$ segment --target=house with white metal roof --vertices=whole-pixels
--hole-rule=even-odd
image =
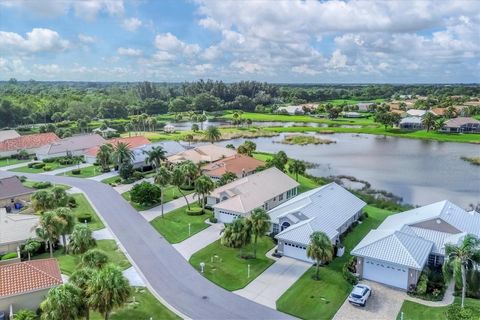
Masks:
[[[333,244],[338,244],[340,239],[340,235],[346,231],[359,218],[366,203],[336,183],[331,183],[324,186],[305,192],[273,209],[268,212],[271,218],[272,224],[272,230],[278,241],[278,253],[301,260],[310,262],[311,261],[306,254],[306,248],[310,242],[310,236],[313,232],[320,231],[325,233],[330,239]]]
[[[416,285],[420,275],[425,266],[438,267],[444,262],[446,244],[458,244],[466,234],[472,234],[480,238],[480,215],[469,212],[446,200],[390,216],[375,230],[370,231],[364,239],[351,251],[352,255],[357,257],[357,272],[362,278],[374,281],[405,290]]]
[[[406,115],[412,117],[423,117],[427,112],[426,110],[416,109],[410,109],[406,111]]]
[[[275,207],[297,195],[299,183],[278,169],[274,167],[257,173],[247,176],[215,189],[207,198],[207,205],[213,208],[214,214],[218,221],[225,223],[230,223],[236,218],[242,216],[248,216],[255,208],[261,208],[268,210]]]
[[[423,128],[422,119],[419,117],[408,117],[401,119],[401,120],[399,124],[399,128],[405,130],[419,130]]]

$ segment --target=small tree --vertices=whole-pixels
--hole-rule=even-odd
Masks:
[[[237,179],[237,175],[231,172],[225,172],[227,173],[223,174],[217,182],[218,185],[221,186],[222,186],[231,182],[232,182]]]
[[[147,205],[156,203],[160,200],[162,191],[159,187],[155,185],[145,181],[135,185],[130,192],[130,196],[132,201],[143,205]]]
[[[166,186],[167,188],[171,182],[172,178],[170,171],[164,166],[160,166],[162,167],[158,168],[154,177],[154,182],[160,186],[161,192],[160,200],[161,206],[161,210],[162,218],[164,215],[164,211],[163,202],[165,190]]]
[[[300,160],[298,160],[294,159],[296,160],[292,160],[288,167],[288,171],[293,174],[295,174],[296,180],[297,182],[298,180],[298,175],[300,174],[304,174],[306,170],[306,166],[304,162]]]
[[[90,316],[90,308],[89,299],[90,297],[87,291],[95,271],[94,269],[83,267],[73,273],[69,279],[69,282],[73,284],[81,290],[82,302],[83,302],[81,310],[82,317],[84,315],[86,320],[89,320]]]
[[[431,128],[435,126],[436,121],[436,117],[430,112],[427,112],[424,116],[422,120],[422,124],[424,125],[427,131],[428,132],[429,132]]]
[[[171,182],[172,185],[176,186],[181,195],[183,196],[186,202],[188,210],[189,209],[190,211],[190,206],[187,198],[183,192],[182,192],[181,188],[184,184],[186,182],[184,173],[181,167],[179,166],[172,171]]]
[[[147,154],[147,156],[145,160],[147,164],[151,164],[155,167],[159,167],[162,162],[162,161],[166,160],[166,152],[161,146],[157,146],[148,151],[145,151],[145,154]]]
[[[333,258],[333,247],[330,240],[327,235],[323,232],[318,231],[310,234],[310,242],[306,249],[306,253],[308,257],[316,261],[316,268],[315,279],[319,281],[319,267],[322,262],[330,262]]]
[[[76,218],[75,216],[70,209],[65,207],[63,207],[55,209],[55,214],[63,221],[62,223],[62,227],[60,231],[64,248],[63,249],[65,254],[67,251],[67,244],[66,235],[71,234],[73,230],[76,223]]]
[[[208,176],[203,175],[198,178],[195,181],[194,190],[195,188],[195,193],[199,198],[200,203],[201,201],[202,212],[205,208],[205,199],[206,195],[210,194],[210,192],[214,190],[215,186],[213,182]]]
[[[285,167],[288,162],[288,158],[285,152],[283,151],[279,151],[278,153],[274,154],[272,158],[267,160],[267,161],[266,165],[269,167],[273,167],[273,166],[282,171],[286,170],[285,169]]]
[[[123,163],[119,168],[119,174],[122,179],[127,180],[131,178],[134,172],[132,164],[128,163]]]
[[[198,124],[194,123],[193,123],[191,127],[191,130],[194,132],[198,132],[199,130],[199,128]]]
[[[83,224],[77,224],[73,229],[73,231],[70,236],[70,239],[68,247],[68,251],[74,254],[80,254],[85,252],[96,245],[96,242],[92,235],[92,232],[88,226]]]
[[[81,265],[84,267],[94,269],[100,269],[104,267],[109,261],[108,255],[103,251],[99,249],[91,249],[86,252],[85,252],[81,258]]]
[[[251,242],[252,234],[251,224],[247,222],[245,218],[240,217],[235,219],[232,223],[226,225],[224,230],[222,232],[221,244],[225,246],[235,248],[239,248],[243,251],[244,246],[245,246]]]
[[[270,217],[265,210],[258,208],[257,207],[247,219],[251,227],[252,233],[254,237],[254,258],[256,258],[257,244],[258,237],[262,237],[269,231],[271,226]]]
[[[81,313],[82,304],[82,295],[81,290],[72,284],[66,283],[51,289],[50,289],[46,298],[40,305],[42,311],[41,320],[73,320],[78,318]]]
[[[96,156],[96,160],[100,165],[102,169],[103,172],[109,172],[110,170],[110,165],[112,161],[112,156],[113,148],[111,144],[105,144],[101,146],[100,146]]]
[[[220,140],[221,138],[221,134],[220,129],[216,126],[209,126],[206,131],[205,133],[206,139],[212,143],[213,143]]]
[[[38,241],[33,239],[28,239],[25,244],[23,248],[24,252],[26,252],[28,256],[28,260],[30,261],[31,259],[31,255],[36,252],[37,252],[41,245],[42,244]]]

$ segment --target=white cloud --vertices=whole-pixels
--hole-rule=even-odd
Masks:
[[[212,64],[200,64],[198,65],[194,65],[193,67],[192,74],[199,76],[204,75],[208,72],[214,69]]]
[[[142,51],[139,49],[129,48],[125,48],[121,47],[117,49],[117,53],[120,55],[128,56],[133,57],[142,55]]]
[[[177,37],[170,33],[163,33],[165,34],[160,34],[155,37],[155,45],[158,50],[163,51],[170,53],[177,54],[183,54],[189,56],[195,55],[200,52],[201,48],[198,44],[188,44],[178,39]]]
[[[62,51],[69,47],[69,42],[61,38],[57,32],[49,29],[38,28],[34,28],[31,32],[27,32],[26,37],[23,37],[17,33],[11,32],[0,31],[0,46],[3,52],[18,53],[32,53],[44,51]]]
[[[328,63],[328,66],[334,69],[341,69],[346,67],[347,63],[347,57],[343,54],[342,54],[341,50],[338,49],[334,51]]]
[[[122,23],[123,28],[127,30],[128,31],[133,32],[137,30],[142,24],[142,21],[137,18],[131,17],[133,18],[124,19]]]
[[[236,68],[241,73],[257,73],[265,71],[266,69],[265,67],[257,63],[254,63],[246,61],[234,61],[231,63],[231,67]]]
[[[301,65],[292,67],[291,70],[292,71],[299,74],[311,76],[319,74],[320,72],[305,64],[303,64]]]
[[[90,36],[82,34],[80,34],[79,33],[78,38],[82,43],[87,44],[91,44],[96,42],[96,38],[94,36]]]

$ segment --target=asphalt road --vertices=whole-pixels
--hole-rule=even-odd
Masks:
[[[26,176],[30,179],[38,181],[48,181],[71,185],[84,191],[110,229],[118,239],[138,269],[155,292],[174,308],[188,317],[194,319],[293,319],[289,315],[279,312],[256,303],[220,288],[205,278],[198,272],[134,209],[114,190],[109,186],[92,180],[59,176],[51,176],[35,174],[20,174]],[[0,176],[11,176],[12,172],[0,172]]]

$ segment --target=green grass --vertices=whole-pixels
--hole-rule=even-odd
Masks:
[[[311,268],[284,293],[277,301],[277,309],[281,311],[303,319],[319,319],[320,315],[322,319],[331,319],[343,303],[350,292],[352,287],[342,276],[342,268],[345,263],[350,257],[349,253],[371,229],[378,227],[384,219],[393,212],[368,206],[364,209],[370,215],[363,223],[356,226],[346,237],[343,242],[347,252],[341,257],[336,259],[327,266],[320,269],[320,280],[316,281],[311,278],[315,271],[315,267]]]
[[[13,165],[30,161],[32,159],[22,160],[21,160],[9,158],[7,159],[0,159],[0,167],[8,166]]]
[[[96,248],[103,250],[109,256],[109,261],[124,270],[130,267],[131,265],[121,250],[117,246],[114,240],[98,240]],[[61,247],[54,251],[54,256],[58,261],[62,274],[70,275],[78,269],[78,266],[81,260],[81,255],[65,254],[63,252],[63,248]],[[35,256],[31,259],[43,259],[51,257],[48,252]]]
[[[73,171],[69,171],[65,173],[66,175],[71,177],[86,178],[94,177],[99,175],[103,174],[103,173],[100,166],[96,166],[92,165],[92,166],[85,167],[80,169],[81,170],[80,174],[76,175],[71,172]],[[64,175],[63,173],[59,175]]]
[[[368,102],[373,102],[380,103],[385,101],[385,99],[377,99],[371,100],[365,101],[367,100],[348,99],[335,99],[331,100],[327,100],[320,103],[329,103],[336,106],[345,104],[350,105],[356,104],[361,102],[370,103]]]
[[[160,205],[160,202],[158,202],[146,205],[137,203],[131,201],[130,191],[129,191],[122,193],[122,197],[126,200],[138,211],[142,211],[147,210]],[[165,191],[164,198],[164,203],[166,203],[179,198],[183,198],[183,197],[178,190],[178,188],[173,186],[168,186],[170,187],[165,188],[164,193]],[[182,188],[182,192],[186,195],[190,194],[194,192],[193,190],[183,190]]]
[[[185,206],[165,214],[163,218],[159,216],[149,223],[168,241],[171,243],[178,243],[203,230],[209,226],[204,221],[213,215],[208,209],[204,215],[194,216],[187,215]],[[198,206],[194,205],[190,208],[195,208]],[[190,224],[190,236],[189,233],[189,222]]]
[[[117,176],[113,176],[102,180],[101,182],[106,184],[110,184],[115,182],[120,178],[117,174]]]
[[[244,287],[253,280],[272,264],[275,262],[264,255],[274,247],[274,243],[270,237],[263,237],[258,240],[257,259],[242,259],[240,256],[240,249],[226,247],[220,244],[220,239],[201,250],[197,252],[191,257],[189,261],[193,267],[200,271],[200,262],[205,262],[204,275],[206,278],[229,291],[239,290]],[[244,252],[252,252],[252,245],[248,245]],[[247,278],[247,273],[248,265],[250,265],[250,278]]]
[[[49,191],[55,187],[61,187],[65,189],[66,190],[71,189],[71,186],[62,184],[57,184],[53,185],[52,183],[52,186],[44,189],[37,189],[38,190],[44,190]],[[36,189],[37,188],[34,188],[35,183],[37,183],[37,181],[25,180],[22,184],[27,187]]]
[[[21,167],[9,170],[10,171],[14,172],[31,173],[38,173],[49,172],[42,169],[28,168],[28,166],[24,166],[22,167]],[[56,170],[58,169],[65,168],[69,166],[74,166],[72,165],[61,165],[61,164],[57,162],[53,162],[51,163],[47,163],[46,166],[48,166],[52,168],[50,171]]]
[[[131,319],[146,320],[150,319],[157,320],[166,320],[181,319],[181,318],[164,306],[145,288],[133,288],[133,293],[126,305],[121,308],[114,311],[110,316],[110,320],[133,320]],[[105,318],[97,312],[90,312],[90,319],[95,320],[102,320]]]
[[[77,207],[73,208],[72,209],[73,212],[77,217],[85,214],[89,214],[92,216],[92,220],[88,224],[91,230],[97,230],[105,228],[104,224],[102,222],[88,201],[86,197],[81,193],[77,193],[79,194],[75,194],[71,195],[75,198],[77,205]]]
[[[421,320],[425,319],[434,320],[446,320],[445,312],[447,311],[448,307],[431,307],[427,306],[417,303],[411,301],[405,300],[399,313],[396,320],[401,320],[401,313],[404,312],[404,320]],[[465,302],[465,306],[468,306],[472,308],[476,311],[476,316],[480,315],[480,299],[476,299],[466,298]],[[455,303],[461,304],[461,298],[455,298]]]

